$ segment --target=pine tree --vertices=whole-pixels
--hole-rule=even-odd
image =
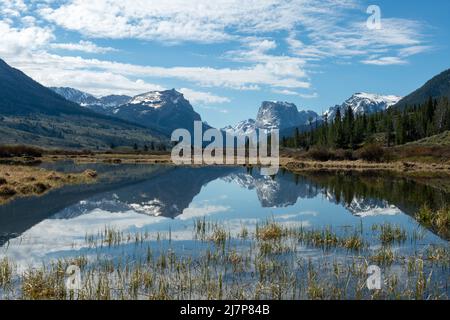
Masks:
[[[338,108],[336,112],[335,118],[333,126],[334,126],[334,131],[335,137],[334,144],[336,148],[344,148],[345,146],[345,140],[343,128],[342,123],[340,108]]]

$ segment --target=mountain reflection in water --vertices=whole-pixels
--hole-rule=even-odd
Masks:
[[[405,216],[415,225],[415,221],[411,218],[419,207],[425,203],[437,207],[446,203],[450,199],[449,194],[436,188],[404,178],[397,178],[387,175],[370,175],[334,173],[320,173],[297,175],[284,171],[273,177],[260,176],[259,170],[240,167],[185,167],[138,165],[113,165],[99,164],[75,165],[69,162],[46,165],[48,168],[63,171],[83,170],[90,168],[99,171],[101,179],[98,184],[83,186],[71,186],[51,192],[41,197],[18,199],[0,208],[0,245],[27,232],[42,223],[48,224],[52,221],[61,220],[73,221],[84,216],[102,216],[98,224],[107,225],[115,219],[122,219],[128,214],[141,221],[130,225],[142,227],[155,222],[154,218],[167,218],[184,220],[213,212],[221,213],[220,219],[225,221],[229,219],[253,220],[264,219],[272,215],[279,217],[308,212],[317,216],[314,225],[344,225],[350,223],[357,223],[357,219],[374,217]]]

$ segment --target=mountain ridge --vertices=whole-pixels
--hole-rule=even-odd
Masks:
[[[425,103],[430,97],[433,99],[444,97],[450,98],[450,68],[434,76],[430,79],[423,85],[411,93],[400,100],[394,107],[397,108],[403,108],[407,106],[417,105]]]
[[[385,111],[396,104],[402,98],[394,95],[383,95],[363,92],[355,93],[340,105],[335,105],[334,107],[330,107],[327,111],[324,112],[323,117],[327,117],[329,120],[333,120],[339,107],[341,114],[344,114],[347,108],[350,107],[352,108],[354,114],[370,114],[378,112]]]
[[[0,115],[2,119],[0,123],[1,144],[27,144],[55,148],[85,148],[106,149],[117,145],[131,146],[136,143],[141,144],[148,144],[155,142],[167,141],[161,133],[127,121],[96,113],[73,102],[67,100],[34,80],[21,71],[10,66],[4,61],[0,59]]]
[[[73,102],[86,102],[85,96],[89,98],[89,103],[84,104],[85,107],[99,113],[120,119],[146,127],[155,129],[162,132],[168,137],[175,129],[184,128],[193,133],[194,121],[202,121],[201,117],[194,109],[190,103],[183,94],[174,89],[158,91],[150,91],[136,95],[132,97],[121,95],[110,95],[98,98],[94,97],[88,93],[72,88],[64,88],[64,92],[58,88],[51,88]],[[203,124],[204,129],[210,128],[207,124]],[[77,91],[76,95],[71,93]]]

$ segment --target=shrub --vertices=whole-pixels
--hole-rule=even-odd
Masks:
[[[93,170],[88,169],[83,172],[83,173],[86,177],[91,178],[96,178],[98,174],[97,173],[97,172]]]
[[[20,145],[16,146],[12,146],[2,145],[4,146],[0,146],[0,157],[6,157],[4,158],[13,157],[20,157],[24,156],[29,157],[41,157],[43,152],[41,149],[34,147]]]
[[[385,158],[386,154],[384,148],[381,146],[377,144],[369,144],[360,149],[356,152],[357,157],[363,160],[370,162],[381,162],[386,159]]]
[[[337,160],[354,160],[353,154],[352,150],[337,149],[334,153],[334,158]]]
[[[309,157],[314,160],[319,161],[328,161],[332,159],[333,158],[333,154],[326,148],[322,147],[314,147],[308,151],[308,157]]]
[[[16,194],[16,190],[13,189],[8,186],[4,185],[2,186],[0,186],[0,196],[8,197],[10,196],[14,196]]]
[[[33,184],[33,189],[35,193],[40,194],[41,194],[47,191],[50,187],[46,184],[40,182]]]

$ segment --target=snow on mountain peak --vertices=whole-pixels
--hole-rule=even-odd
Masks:
[[[286,128],[298,126],[304,124],[300,118],[299,112],[295,104],[286,102],[274,101],[266,101],[262,103],[262,104],[258,112],[256,122],[256,127],[264,129],[279,129],[281,130]]]
[[[173,104],[177,104],[180,100],[184,98],[183,94],[173,89],[174,90],[158,91],[153,91],[138,95],[132,98],[129,104],[134,105],[138,104],[147,106],[155,109],[159,108],[163,106],[169,102]]]
[[[67,87],[50,87],[51,90],[62,96],[67,100],[77,103],[84,107],[88,107],[94,111],[99,112],[127,103],[131,98],[131,97],[124,95],[111,95],[105,96],[98,98],[88,93],[73,88]]]
[[[329,110],[324,113],[329,119],[333,119],[336,114],[338,107],[343,114],[346,109],[350,107],[355,114],[369,114],[387,110],[387,109],[401,100],[401,97],[393,95],[382,95],[370,93],[363,92],[359,92],[354,94],[342,104],[329,108]]]
[[[67,100],[80,104],[82,106],[88,106],[93,104],[98,103],[99,100],[97,98],[90,94],[73,88],[67,87],[51,87],[50,89],[56,93],[62,96]]]
[[[281,130],[305,125],[312,119],[317,119],[319,116],[314,111],[298,111],[297,106],[293,103],[278,101],[264,101],[259,109],[256,120],[252,119],[239,122],[237,125],[224,127],[222,130],[230,134],[237,136],[249,135],[258,129],[266,130],[277,129]]]

